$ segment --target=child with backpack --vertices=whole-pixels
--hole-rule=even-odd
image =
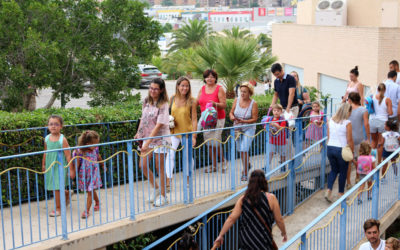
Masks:
[[[361,179],[362,179],[372,171],[375,167],[375,161],[376,161],[375,157],[371,155],[371,146],[368,142],[364,141],[360,143],[359,155],[357,161],[357,174],[359,174],[360,178]],[[360,187],[359,189],[358,204],[359,204],[363,203],[361,197],[362,193],[361,193],[364,188],[364,182]],[[371,190],[369,190],[368,193],[368,200],[371,200]],[[370,188],[372,184],[372,183],[369,179],[368,184],[368,188]]]
[[[383,159],[384,160],[389,157],[392,153],[398,149],[399,147],[400,134],[396,131],[398,131],[398,126],[396,121],[387,120],[385,124],[385,131],[382,135],[384,143],[383,144],[383,151],[382,155]],[[382,169],[382,174],[385,178],[385,172],[386,174],[388,164],[385,164]],[[397,160],[398,155],[397,155],[391,159],[393,165],[394,163],[395,165],[396,158]],[[397,166],[394,166],[393,169],[396,176],[397,176]]]
[[[287,121],[285,121],[283,115],[282,117],[283,107],[279,104],[275,104],[271,106],[273,114],[273,117],[268,117],[270,118],[265,121],[270,122],[270,129],[269,142],[271,146],[269,157],[270,163],[275,155],[280,155],[280,163],[286,162],[286,156],[288,149],[288,144],[287,133],[286,129],[288,125]]]

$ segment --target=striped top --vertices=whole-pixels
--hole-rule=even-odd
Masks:
[[[244,108],[240,107],[240,97],[238,97],[236,104],[236,106],[234,112],[234,116],[237,118],[244,120],[248,120],[252,118],[252,109],[254,101],[252,99],[248,107]],[[243,131],[250,129],[256,129],[256,127],[254,126],[250,126],[246,127],[240,129]],[[238,123],[234,123],[234,126],[246,125],[244,124]]]
[[[270,234],[265,226],[258,218],[248,200],[243,199],[242,209],[242,213],[240,217],[239,226],[239,240],[242,250],[250,249],[254,250],[258,249],[263,250],[268,249],[272,249],[272,235]],[[272,211],[268,202],[267,196],[263,192],[261,203],[257,206],[257,210],[271,229],[274,222],[274,216]]]

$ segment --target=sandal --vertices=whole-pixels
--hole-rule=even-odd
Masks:
[[[210,173],[217,172],[217,169],[215,168],[209,168],[205,170],[205,173]]]
[[[96,204],[94,207],[94,211],[99,211],[100,209],[99,204]]]
[[[241,181],[246,182],[247,180],[247,176],[246,175],[242,175],[241,180]]]
[[[56,217],[60,216],[60,211],[54,211],[54,210],[48,215],[51,217]]]
[[[88,218],[90,214],[89,211],[83,211],[82,215],[81,216],[82,219],[84,219]]]

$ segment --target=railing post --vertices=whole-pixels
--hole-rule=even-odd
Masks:
[[[265,159],[266,163],[264,169],[265,174],[267,174],[270,170],[270,142],[269,144],[270,137],[269,133],[270,129],[270,127],[269,123],[267,123],[265,129],[265,139],[266,147],[265,145],[266,150],[265,155]],[[268,176],[267,178],[269,178]]]
[[[194,170],[193,153],[192,134],[188,134],[187,139],[188,161],[188,165],[189,183],[189,203],[193,203],[194,201],[194,195],[193,178]]]
[[[326,140],[322,143],[321,156],[321,164],[320,181],[320,185],[321,189],[324,189],[325,185],[326,166],[327,152],[327,142]],[[323,121],[324,121],[323,126],[323,137],[324,139],[327,135],[327,126],[326,121],[327,123],[327,118],[328,117],[324,116]]]
[[[62,150],[57,152],[57,159],[59,163],[58,165],[59,179],[59,187],[61,207],[61,217],[62,233],[62,237],[63,241],[68,239],[67,231],[67,227],[66,206],[65,188],[64,167],[64,159],[63,161],[64,155],[64,150],[63,152]]]
[[[346,248],[346,231],[347,213],[347,203],[345,198],[341,203],[341,208],[343,211],[341,215],[340,216],[340,230],[339,245],[339,249],[341,250],[345,250]]]
[[[331,99],[330,106],[330,113],[332,116],[333,110],[333,98],[329,98]]]
[[[182,161],[183,169],[183,200],[184,204],[187,204],[188,202],[187,181],[188,172],[188,168],[189,166],[187,165],[188,157],[188,147],[187,138],[186,136],[182,136],[183,155],[183,163]]]
[[[306,233],[304,233],[303,235],[302,233],[301,240],[300,249],[303,250],[309,249],[307,247],[307,242]]]
[[[379,190],[380,186],[379,173],[381,171],[377,171],[373,176],[374,184],[372,188],[372,218],[377,219],[378,219],[379,197]]]
[[[289,174],[287,180],[287,200],[288,214],[292,214],[294,210],[294,207],[296,195],[295,187],[296,189],[295,176],[295,167],[294,160],[291,160],[289,164]]]
[[[235,155],[236,157],[235,140],[235,132],[234,128],[231,128],[230,131],[230,137],[231,135],[230,142],[230,155],[231,173],[231,190],[235,190],[236,186],[236,179],[235,177],[236,171],[235,167],[236,167]]]
[[[303,147],[302,126],[302,119],[299,118],[295,120],[295,127],[296,129],[294,135],[295,133],[295,139],[294,137],[295,145],[295,155],[296,155],[301,152]],[[295,166],[298,167],[301,163],[302,159],[301,157],[297,157],[296,159],[295,157]]]
[[[128,174],[129,188],[129,192],[130,216],[130,220],[135,220],[135,214],[134,195],[134,181],[133,158],[133,153],[132,142],[127,142],[128,160]]]
[[[207,230],[207,216],[204,216],[202,219],[203,226],[202,231],[202,250],[208,250],[208,242],[207,237],[208,239]]]
[[[328,100],[326,97],[324,100],[324,114],[327,114],[328,107],[327,109],[328,104]]]

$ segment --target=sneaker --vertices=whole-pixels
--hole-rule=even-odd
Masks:
[[[349,183],[347,184],[346,185],[346,189],[349,190],[354,186],[350,183]]]
[[[372,200],[372,197],[370,196],[369,195],[368,200]]]
[[[153,204],[156,207],[160,207],[165,205],[168,204],[168,200],[167,197],[161,196],[163,195],[158,195],[156,199]]]
[[[149,196],[148,201],[149,203],[153,203],[156,197],[159,195],[160,191],[159,189],[152,188],[152,190]]]
[[[99,204],[96,204],[94,207],[94,211],[96,211],[96,212],[100,210]]]
[[[332,194],[328,191],[330,190],[326,190],[324,197],[326,200],[327,201],[331,203],[332,203],[332,196],[331,198]]]
[[[247,180],[247,176],[246,175],[242,175],[241,180],[242,182],[246,182]]]
[[[361,205],[362,204],[362,200],[360,199],[358,199],[358,205]]]

